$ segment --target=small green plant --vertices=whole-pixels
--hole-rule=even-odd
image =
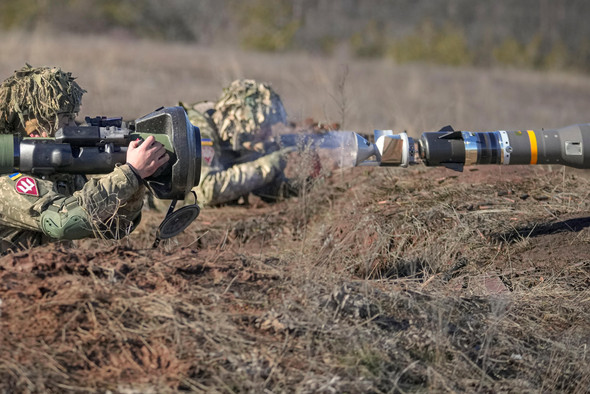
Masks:
[[[456,66],[473,64],[474,54],[469,50],[467,41],[465,35],[461,29],[449,23],[445,25],[441,28],[437,28],[431,21],[426,20],[416,28],[414,33],[401,39],[395,41],[389,46],[388,55],[400,63],[415,62],[422,62]]]
[[[493,51],[493,58],[497,64],[507,66],[512,66],[524,68],[539,68],[540,64],[542,40],[541,35],[535,35],[526,45],[520,42],[513,37],[508,37],[497,47]]]
[[[0,3],[0,28],[9,29],[26,26],[31,22],[35,20],[37,16],[43,12],[43,4],[35,0],[5,0]]]
[[[534,69],[561,70],[568,68],[571,64],[576,62],[566,45],[558,39],[549,45],[539,32],[526,44],[520,42],[513,37],[508,37],[493,50],[493,57],[495,62],[500,65]],[[581,51],[577,51],[578,59],[584,51],[584,42],[580,46]]]
[[[268,0],[256,0],[255,2],[242,4],[242,11],[240,20],[241,24],[242,36],[241,44],[243,48],[270,52],[281,51],[285,50],[293,46],[293,39],[301,24],[300,20],[294,19],[290,2],[285,0],[276,1]]]
[[[493,50],[493,56],[496,62],[503,65],[509,65],[513,66],[524,65],[524,60],[523,56],[524,50],[524,46],[515,39],[513,37],[509,37],[503,41],[500,45]]]
[[[100,3],[100,12],[107,21],[111,21],[112,24],[122,26],[131,26],[136,21],[137,9],[137,5],[134,5],[128,2],[124,2],[113,0],[108,0]]]
[[[332,36],[323,36],[318,40],[321,53],[329,55],[333,54],[337,44],[337,40]]]
[[[570,56],[568,49],[562,41],[558,40],[553,45],[550,51],[545,56],[543,60],[543,68],[550,70],[561,70],[565,69],[569,66]]]
[[[362,30],[357,32],[351,36],[350,41],[351,49],[355,56],[360,57],[382,57],[386,51],[386,40],[382,26],[378,24],[375,20],[370,20]]]

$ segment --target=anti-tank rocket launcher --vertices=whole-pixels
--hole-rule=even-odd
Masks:
[[[201,167],[201,141],[199,129],[191,124],[183,108],[179,107],[169,107],[159,109],[131,122],[123,122],[121,118],[108,118],[102,117],[86,118],[87,125],[77,126],[67,126],[57,130],[53,138],[19,138],[12,135],[0,135],[0,174],[8,174],[16,171],[41,176],[46,176],[58,173],[83,174],[105,174],[111,172],[117,164],[125,164],[128,144],[137,139],[144,140],[151,135],[166,148],[170,160],[154,174],[144,180],[146,185],[157,198],[173,200],[167,214],[158,231],[156,244],[162,239],[173,237],[185,229],[200,214],[194,193],[195,204],[186,205],[174,212],[177,200],[182,199],[191,194],[191,189],[199,184]]]
[[[426,132],[416,141],[405,133],[394,134],[391,130],[375,130],[375,142],[373,143],[356,134],[355,146],[353,150],[355,165],[399,166],[404,167],[421,162],[427,166],[443,166],[461,172],[464,166],[488,164],[517,165],[555,164],[584,169],[590,169],[590,124],[577,124],[558,129],[545,130],[503,131],[486,131],[482,132],[456,131],[449,126],[435,132]]]

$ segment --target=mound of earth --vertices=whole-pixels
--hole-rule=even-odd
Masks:
[[[587,348],[590,341],[590,214],[588,181],[583,173],[561,168],[481,167],[459,174],[446,169],[407,169],[359,168],[318,177],[297,197],[271,204],[250,197],[247,204],[204,209],[200,218],[181,235],[152,249],[153,235],[164,213],[146,209],[141,227],[123,242],[80,241],[72,245],[55,244],[0,257],[0,392],[87,392],[154,393],[183,391],[206,392],[404,392],[408,391],[519,392],[586,392],[590,382]]]

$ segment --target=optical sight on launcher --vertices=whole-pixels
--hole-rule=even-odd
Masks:
[[[201,141],[199,129],[191,124],[182,107],[158,108],[153,112],[131,122],[123,122],[122,118],[86,117],[87,125],[77,126],[67,126],[58,130],[52,138],[19,138],[12,135],[0,135],[0,175],[17,171],[42,176],[58,173],[85,174],[105,174],[111,172],[117,164],[125,164],[127,149],[130,141],[139,139],[144,140],[151,135],[166,148],[170,160],[153,175],[145,179],[145,183],[157,198],[173,200],[167,214],[158,231],[155,246],[162,239],[173,237],[185,229],[199,215],[199,209],[194,192],[195,204],[187,205],[174,212],[176,202],[191,193],[191,189],[199,184],[201,167]]]
[[[532,130],[516,131],[486,131],[480,132],[456,131],[449,125],[437,132],[424,132],[417,142],[405,133],[394,134],[392,130],[375,130],[375,143],[370,142],[356,133],[355,145],[356,165],[399,166],[403,167],[420,162],[428,166],[442,166],[461,172],[464,166],[484,164],[520,165],[555,164],[584,169],[590,169],[590,124],[577,124],[558,129],[536,131]]]

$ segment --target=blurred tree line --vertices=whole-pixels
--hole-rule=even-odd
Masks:
[[[465,0],[181,0],[1,0],[0,5],[0,30],[16,29],[34,31],[40,29],[70,33],[92,33],[97,31],[140,38],[194,42],[205,45],[239,46],[245,49],[263,51],[303,51],[330,55],[336,51],[345,50],[358,57],[389,57],[399,62],[422,62],[451,65],[505,65],[528,68],[590,71],[590,24],[586,22],[590,13],[590,2],[585,0],[496,0],[492,2]]]

